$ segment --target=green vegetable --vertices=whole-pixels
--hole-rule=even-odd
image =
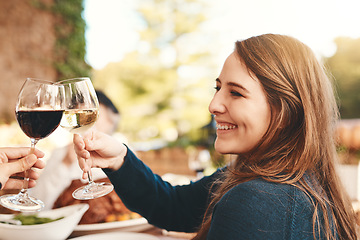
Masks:
[[[63,217],[58,218],[54,219],[45,217],[39,217],[35,214],[31,215],[27,215],[19,214],[12,219],[21,221],[22,225],[29,225],[42,224],[51,222],[59,220],[63,218]]]

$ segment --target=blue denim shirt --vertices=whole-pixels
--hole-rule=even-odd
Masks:
[[[211,240],[226,239],[247,239],[251,240],[260,239],[277,239],[295,240],[306,239],[313,240],[313,215],[314,209],[308,196],[297,188],[292,185],[269,182],[262,179],[255,179],[238,185],[228,191],[214,207],[211,225],[207,238]],[[184,186],[173,186],[154,173],[135,156],[129,149],[123,165],[118,171],[104,170],[115,187],[115,190],[127,207],[131,210],[137,212],[146,218],[148,222],[158,227],[168,230],[186,232],[196,232],[200,225],[205,211],[209,202],[211,186],[223,171],[219,170],[212,175]]]

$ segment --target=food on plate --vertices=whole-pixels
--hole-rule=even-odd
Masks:
[[[32,225],[48,223],[62,219],[63,217],[56,218],[42,217],[38,217],[38,215],[36,214],[26,215],[22,214],[18,214],[13,217],[13,220],[19,220],[21,223],[21,225]]]
[[[82,203],[89,203],[89,209],[85,213],[79,223],[80,224],[89,224],[110,222],[128,220],[142,217],[138,214],[133,212],[126,208],[126,207],[118,196],[114,191],[102,197],[89,200],[80,200],[72,198],[72,192],[76,189],[85,184],[78,180],[73,180],[71,184],[58,198],[54,204],[53,208],[58,208],[66,206],[71,205]],[[98,180],[100,182],[110,181],[106,178]]]

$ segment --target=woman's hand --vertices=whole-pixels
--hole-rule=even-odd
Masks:
[[[2,186],[2,189],[18,189],[22,188],[23,184],[24,171],[28,170],[28,176],[30,179],[29,183],[29,187],[34,187],[36,183],[35,180],[39,178],[39,173],[31,169],[32,167],[36,168],[41,169],[45,167],[45,163],[37,158],[44,158],[44,153],[36,149],[34,154],[29,154],[30,150],[29,148],[11,147],[6,148],[0,148],[0,182]]]
[[[124,160],[124,158],[127,152],[125,145],[119,142],[113,137],[104,133],[96,131],[94,131],[89,134],[83,137],[77,134],[74,134],[73,143],[74,141],[74,148],[77,155],[80,168],[84,171],[83,179],[87,179],[87,174],[91,167],[108,168],[114,170],[118,170],[121,166]]]

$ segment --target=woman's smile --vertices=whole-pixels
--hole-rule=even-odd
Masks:
[[[232,130],[238,127],[237,126],[237,125],[226,123],[217,123],[216,126],[217,130],[221,132],[221,130]]]

